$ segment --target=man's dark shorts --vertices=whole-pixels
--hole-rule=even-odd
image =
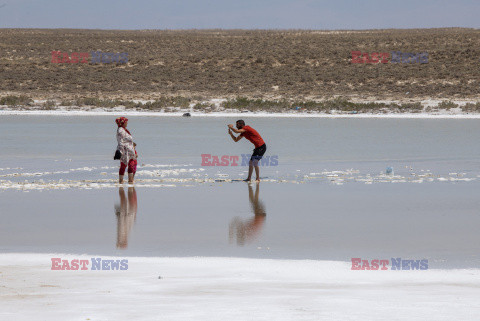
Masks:
[[[254,149],[250,161],[258,162],[263,156],[265,153],[267,148],[265,143],[263,145],[259,147]]]

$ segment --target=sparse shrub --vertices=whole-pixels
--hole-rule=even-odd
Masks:
[[[189,98],[178,96],[174,96],[176,97],[162,97],[152,102],[148,102],[142,106],[145,108],[148,109],[161,109],[167,107],[176,107],[185,108],[189,107],[190,102]]]
[[[55,106],[56,108],[56,102],[52,100],[48,100],[44,102],[41,107],[44,110],[50,110],[54,109]]]
[[[207,108],[212,108],[214,107],[209,104],[205,103],[196,103],[193,108],[195,110],[205,110]]]
[[[16,96],[11,95],[4,97],[0,98],[0,105],[17,106],[28,106],[32,104],[33,104],[33,100],[26,96]]]
[[[255,99],[251,99],[244,97],[236,97],[238,98],[228,100],[223,102],[221,106],[227,109],[236,109],[241,110],[256,111],[260,110],[265,111],[281,111],[285,109],[291,108],[291,103],[285,100],[269,100]]]
[[[332,111],[333,110],[337,110],[343,112],[367,113],[372,113],[379,112],[383,108],[387,108],[388,106],[387,104],[383,103],[370,102],[364,103],[357,103],[351,102],[343,98],[336,98],[336,99],[325,101],[323,103],[323,109]]]
[[[467,103],[463,106],[461,107],[463,112],[479,112],[480,110],[480,102],[475,102],[477,103]]]
[[[401,112],[406,112],[417,113],[422,111],[423,109],[423,107],[421,103],[419,102],[415,102],[417,103],[404,103],[399,106],[400,113]]]
[[[452,108],[457,108],[458,106],[459,105],[451,101],[443,101],[437,105],[439,109],[443,109],[450,110]]]
[[[322,105],[321,104],[314,101],[302,101],[298,102],[294,102],[291,104],[294,109],[297,107],[301,108],[299,109],[304,109],[308,111],[318,111],[318,107]]]
[[[110,99],[103,99],[88,97],[82,98],[72,101],[62,101],[62,106],[89,106],[104,107],[111,108],[121,106],[128,108],[143,107],[143,104],[139,102],[137,103],[133,101],[125,101],[117,99],[114,100]]]
[[[135,103],[134,101],[129,101],[115,100],[116,107],[117,106],[123,106],[126,108],[131,108],[129,109],[143,107],[143,104],[140,102]]]
[[[78,107],[79,106],[101,106],[101,101],[97,98],[88,97],[86,98],[81,98],[77,100]]]
[[[76,101],[72,100],[62,100],[60,104],[60,106],[74,106],[76,103]]]

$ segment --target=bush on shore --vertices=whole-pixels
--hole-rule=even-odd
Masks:
[[[16,96],[11,95],[0,98],[0,105],[17,106],[30,106],[33,104],[33,100],[26,96]]]
[[[349,113],[353,114],[362,113],[406,113],[435,112],[459,108],[466,113],[480,113],[480,102],[466,104],[461,106],[451,101],[443,101],[436,105],[424,108],[420,102],[410,103],[353,102],[341,97],[322,101],[302,100],[297,101],[284,99],[270,100],[241,97],[224,100],[218,108],[213,103],[196,99],[179,96],[163,96],[152,101],[140,102],[131,100],[111,99],[103,99],[96,97],[85,97],[59,101],[53,100],[48,100],[38,106],[43,110],[52,110],[60,106],[112,108],[122,106],[129,109],[151,110],[169,112],[175,112],[180,108],[185,109],[193,105],[193,110],[207,112],[222,110],[232,110],[255,112],[270,112],[274,113],[291,112]],[[0,105],[20,107],[34,106],[33,100],[26,96],[11,96],[0,97]]]

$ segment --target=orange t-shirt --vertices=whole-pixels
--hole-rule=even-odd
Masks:
[[[256,130],[249,126],[244,126],[242,129],[246,130],[240,135],[244,137],[255,145],[255,148],[257,148],[265,144],[264,140],[262,138],[258,132]]]

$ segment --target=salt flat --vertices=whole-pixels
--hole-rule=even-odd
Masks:
[[[476,320],[480,312],[480,270],[476,269],[392,271],[353,271],[349,262],[202,257],[173,258],[118,257],[128,260],[128,270],[100,271],[63,271],[51,270],[51,257],[88,260],[96,256],[81,255],[55,254],[0,254],[0,320],[229,320],[426,320]]]

